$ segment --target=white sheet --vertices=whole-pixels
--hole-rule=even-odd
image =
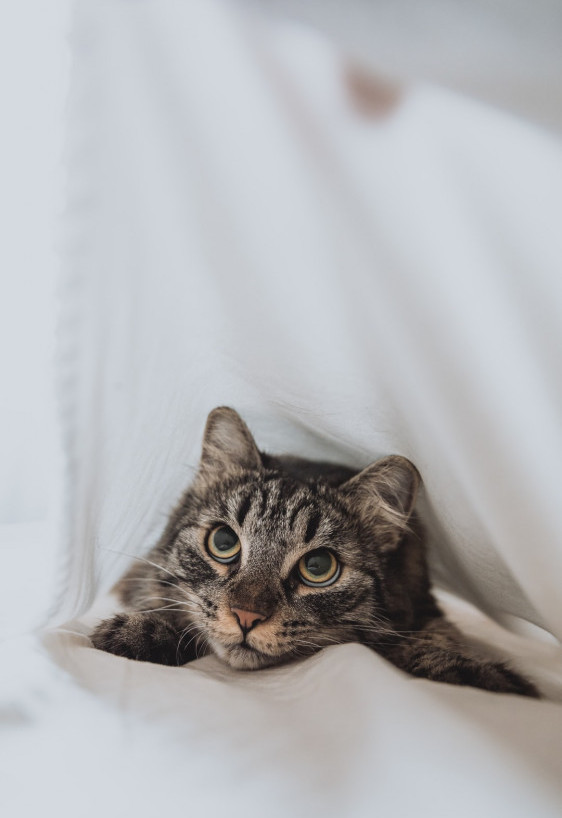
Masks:
[[[562,236],[558,227],[562,203],[562,154],[559,144],[494,113],[441,92],[418,88],[386,122],[367,119],[354,110],[342,79],[342,58],[327,43],[299,30],[252,25],[221,2],[85,3],[76,37],[75,150],[66,319],[70,326],[65,353],[73,520],[68,553],[71,571],[60,618],[82,611],[123,569],[124,560],[106,548],[138,554],[158,536],[166,513],[187,484],[198,457],[205,415],[215,404],[232,404],[245,415],[262,447],[325,456],[361,465],[391,451],[407,455],[419,466],[427,489],[435,571],[440,581],[495,613],[522,616],[560,635],[561,507],[557,482],[562,448],[559,366]]]
[[[196,465],[205,415],[212,406],[227,402],[242,411],[263,447],[363,464],[389,451],[408,455],[423,472],[434,576],[499,619],[522,617],[560,636],[561,517],[557,476],[561,457],[559,360],[561,154],[559,144],[510,119],[435,89],[419,88],[384,122],[364,117],[348,98],[337,50],[303,30],[248,21],[237,7],[214,0],[139,2],[84,0],[78,9],[71,125],[71,189],[61,379],[69,458],[70,520],[60,598],[53,623],[81,615],[124,569],[127,559],[152,544]],[[506,649],[552,699],[538,702],[410,679],[359,645],[336,647],[302,664],[250,674],[230,673],[211,657],[179,670],[131,662],[91,650],[86,637],[60,631],[46,643],[63,672],[39,657],[29,672],[52,692],[45,705],[13,696],[16,720],[7,772],[12,803],[31,807],[52,798],[59,814],[151,816],[166,809],[204,815],[431,815],[556,816],[562,805],[562,727],[560,647],[533,632],[520,640],[487,623],[483,635]],[[29,763],[41,772],[34,791],[24,786]],[[64,629],[79,632],[86,626],[75,620]]]

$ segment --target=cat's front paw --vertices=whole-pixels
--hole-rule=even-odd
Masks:
[[[540,693],[532,683],[502,663],[490,662],[470,662],[460,669],[461,683],[478,687],[493,692],[517,694],[540,699]]]
[[[175,629],[167,622],[154,614],[133,612],[118,614],[101,622],[90,636],[95,647],[110,653],[132,659],[170,665],[180,664],[177,648],[178,644],[178,638]]]
[[[488,661],[461,654],[456,651],[445,651],[433,652],[424,657],[423,661],[414,663],[409,669],[412,674],[451,684],[471,686],[492,692],[516,694],[540,699],[540,694],[533,684],[501,662]]]

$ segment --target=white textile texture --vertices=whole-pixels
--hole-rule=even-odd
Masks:
[[[349,56],[308,29],[247,15],[246,6],[219,0],[83,0],[77,4],[70,117],[68,226],[58,380],[68,455],[68,533],[54,624],[68,623],[46,639],[58,666],[53,704],[16,723],[10,764],[31,757],[26,734],[41,737],[42,776],[19,797],[32,815],[35,798],[56,799],[58,816],[188,814],[207,816],[422,816],[555,818],[562,804],[561,646],[511,634],[491,623],[493,637],[532,678],[536,664],[550,700],[537,701],[412,679],[361,645],[335,646],[306,661],[254,673],[235,673],[211,656],[179,669],[134,662],[91,649],[82,615],[125,569],[130,559],[151,547],[196,468],[206,413],[217,404],[230,404],[244,416],[262,449],[335,460],[359,467],[391,452],[408,456],[422,473],[432,572],[438,583],[504,623],[525,620],[561,637],[562,510],[558,477],[562,455],[561,309],[562,305],[562,148],[553,138],[515,119],[445,91],[422,85],[411,87],[382,118],[359,105],[348,84]],[[8,776],[17,800],[21,777]],[[62,768],[66,786],[52,787]]]
[[[560,636],[562,630],[560,596],[562,508],[558,480],[562,451],[560,358],[562,159],[560,145],[512,120],[443,92],[418,87],[382,122],[357,112],[344,85],[343,60],[337,50],[303,30],[249,22],[228,3],[82,2],[76,32],[69,241],[61,382],[71,463],[71,512],[68,577],[60,617],[76,615],[125,568],[127,554],[139,554],[154,541],[196,466],[206,412],[217,404],[230,404],[243,413],[263,448],[334,459],[360,466],[392,451],[411,457],[423,475],[435,577],[492,614],[521,616]]]

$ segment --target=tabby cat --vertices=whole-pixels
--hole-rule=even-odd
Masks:
[[[388,456],[357,473],[347,467],[288,456],[275,457],[259,451],[247,426],[233,409],[221,407],[212,411],[207,420],[198,474],[171,517],[163,535],[146,560],[140,558],[119,583],[116,589],[127,611],[101,622],[92,635],[94,646],[123,657],[179,666],[211,651],[235,669],[257,669],[314,653],[325,646],[348,642],[362,643],[414,676],[497,691],[537,696],[535,687],[504,664],[479,657],[454,626],[445,619],[430,591],[422,527],[414,508],[420,477],[412,463],[401,456]]]

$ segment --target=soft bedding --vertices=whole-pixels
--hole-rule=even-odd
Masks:
[[[40,799],[56,804],[57,814],[150,816],[166,810],[205,815],[426,815],[556,816],[562,807],[562,692],[561,517],[558,474],[562,454],[559,369],[562,154],[559,142],[522,122],[427,85],[404,90],[383,117],[358,106],[346,81],[348,61],[336,47],[306,29],[249,15],[242,6],[210,0],[143,2],[85,0],[77,6],[71,103],[70,188],[60,365],[61,396],[69,464],[69,518],[59,595],[42,648],[19,646],[9,664],[26,662],[47,699],[12,691],[11,755],[5,765],[10,803],[31,811]],[[144,553],[160,534],[168,511],[194,473],[206,412],[219,403],[233,405],[249,422],[261,447],[362,465],[392,451],[410,457],[425,479],[423,513],[430,533],[432,573],[462,626],[507,655],[541,687],[546,699],[533,701],[411,679],[357,644],[332,648],[305,662],[252,674],[229,671],[211,656],[179,669],[128,661],[91,649],[87,630],[113,601],[103,596],[134,556]],[[36,788],[25,790],[24,758],[41,771]]]

